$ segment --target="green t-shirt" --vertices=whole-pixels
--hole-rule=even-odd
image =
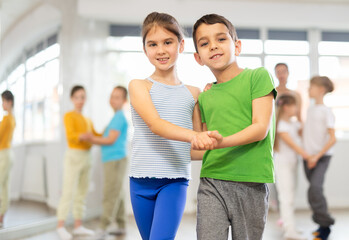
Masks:
[[[238,75],[226,83],[214,84],[211,89],[199,95],[199,99],[202,121],[207,124],[208,130],[218,130],[220,134],[224,137],[235,134],[252,124],[252,100],[268,95],[272,90],[274,94],[276,98],[276,92],[274,82],[272,77],[266,69],[261,67],[257,69],[245,69]],[[205,177],[222,180],[245,182],[249,182],[270,183],[274,182],[273,149],[275,130],[275,118],[273,113],[272,122],[267,136],[264,140],[244,145],[206,151],[203,159],[203,163],[201,171],[201,177]]]

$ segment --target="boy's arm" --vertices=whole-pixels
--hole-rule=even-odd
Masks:
[[[307,159],[309,156],[305,151],[305,150],[296,144],[291,137],[287,132],[279,132],[281,133],[277,133],[282,140],[290,147],[295,151],[302,156],[303,159]]]
[[[263,140],[267,136],[270,126],[270,122],[271,122],[274,104],[274,93],[270,92],[268,95],[252,100],[252,124],[244,129],[237,133],[223,138],[222,142],[218,144],[218,148],[223,148],[241,145],[245,145],[251,143]]]
[[[333,128],[329,128],[328,131],[330,137],[326,144],[325,145],[321,150],[320,152],[315,155],[311,156],[307,161],[308,168],[312,169],[313,168],[315,167],[319,159],[336,143],[335,131]]]

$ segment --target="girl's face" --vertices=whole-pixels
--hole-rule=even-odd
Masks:
[[[182,53],[184,49],[184,39],[179,42],[177,36],[164,28],[159,26],[154,26],[148,33],[146,37],[145,42],[144,51],[149,60],[151,64],[155,66],[157,69],[165,71],[175,66],[176,61],[178,57],[179,53]]]
[[[2,106],[4,111],[7,111],[11,109],[12,107],[12,102],[7,100],[3,98],[2,99]]]
[[[297,105],[295,104],[292,104],[288,105],[284,105],[284,112],[288,117],[292,117],[297,115]]]
[[[81,89],[75,92],[71,98],[72,102],[73,102],[74,106],[75,109],[81,111],[85,103],[86,99],[86,94],[85,90]]]

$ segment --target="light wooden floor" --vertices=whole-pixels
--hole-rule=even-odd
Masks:
[[[331,240],[349,240],[349,209],[344,210],[337,210],[331,211],[336,220],[336,224],[332,228]],[[194,215],[185,215],[181,223],[176,239],[179,240],[196,240],[195,226],[196,224],[196,219]],[[278,214],[274,212],[270,212],[268,218],[263,240],[281,240],[281,229],[277,224]],[[299,229],[304,231],[309,240],[312,239],[310,233],[318,227],[311,221],[311,215],[309,211],[296,212],[296,218]],[[131,216],[127,228],[127,235],[120,237],[108,236],[105,240],[141,240],[134,220]],[[51,231],[28,238],[25,240],[60,240],[56,234],[55,231]],[[93,220],[86,223],[86,226],[92,229],[96,229],[98,226],[98,220]],[[74,240],[95,240],[99,238],[74,238]]]

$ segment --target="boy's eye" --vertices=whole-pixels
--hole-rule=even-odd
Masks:
[[[219,38],[220,43],[221,41],[225,41],[227,39],[223,38]]]
[[[200,46],[203,47],[207,45],[209,43],[205,42],[203,43],[201,43]]]

